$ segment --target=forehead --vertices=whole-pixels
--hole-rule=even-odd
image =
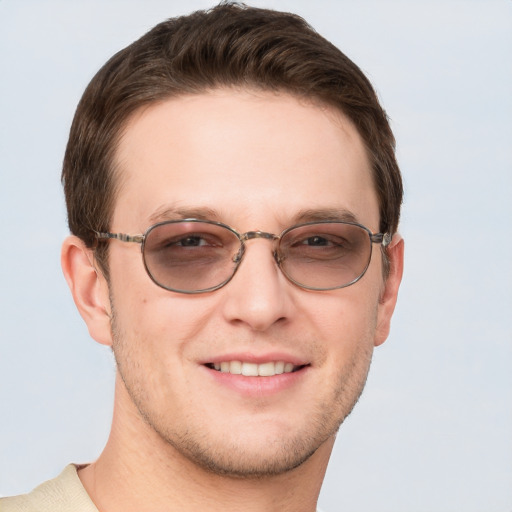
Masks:
[[[138,111],[129,121],[117,149],[116,163],[120,177],[120,187],[114,212],[113,228],[143,230],[153,223],[166,218],[192,215],[216,217],[241,229],[250,224],[249,229],[275,229],[289,225],[290,220],[304,212],[324,210],[350,212],[357,220],[371,228],[378,226],[378,208],[366,151],[358,132],[349,120],[334,108],[303,101],[288,94],[256,91],[216,90],[207,93],[173,98]]]

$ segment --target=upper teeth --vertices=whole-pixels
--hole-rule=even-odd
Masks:
[[[248,376],[272,376],[284,373],[291,373],[296,367],[291,363],[286,363],[282,361],[270,362],[263,363],[261,364],[237,361],[230,361],[228,362],[214,363],[213,365],[215,369],[225,373]]]

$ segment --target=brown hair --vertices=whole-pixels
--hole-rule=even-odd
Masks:
[[[393,233],[397,230],[403,193],[401,177],[395,157],[395,141],[386,116],[370,83],[358,67],[339,50],[317,33],[298,15],[228,3],[222,3],[216,7],[162,22],[138,40],[116,54],[99,70],[86,89],[75,113],[65,154],[62,176],[66,200],[70,230],[90,247],[96,246],[95,232],[109,230],[114,208],[119,177],[113,163],[117,145],[127,120],[136,110],[150,103],[185,94],[201,93],[216,87],[235,86],[281,91],[333,106],[343,112],[354,124],[365,144],[371,163],[380,212],[380,231]],[[98,244],[96,257],[103,271],[107,274],[106,253],[107,244]]]

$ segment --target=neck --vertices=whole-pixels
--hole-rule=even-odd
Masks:
[[[140,512],[146,510],[158,510],[187,512],[196,510],[232,512],[243,510],[247,512],[314,512],[334,440],[329,437],[310,458],[298,467],[282,474],[255,478],[234,477],[216,474],[202,468],[186,457],[159,436],[141,417],[131,401],[125,400],[127,394],[119,380],[116,384],[116,399],[111,434],[104,450],[96,462],[79,471],[79,476],[86,490],[98,509],[107,512]]]

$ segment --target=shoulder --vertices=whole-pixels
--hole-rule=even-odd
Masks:
[[[0,511],[6,512],[98,512],[82,485],[77,474],[77,467],[69,464],[57,478],[48,481],[42,484],[27,494],[0,499]]]

